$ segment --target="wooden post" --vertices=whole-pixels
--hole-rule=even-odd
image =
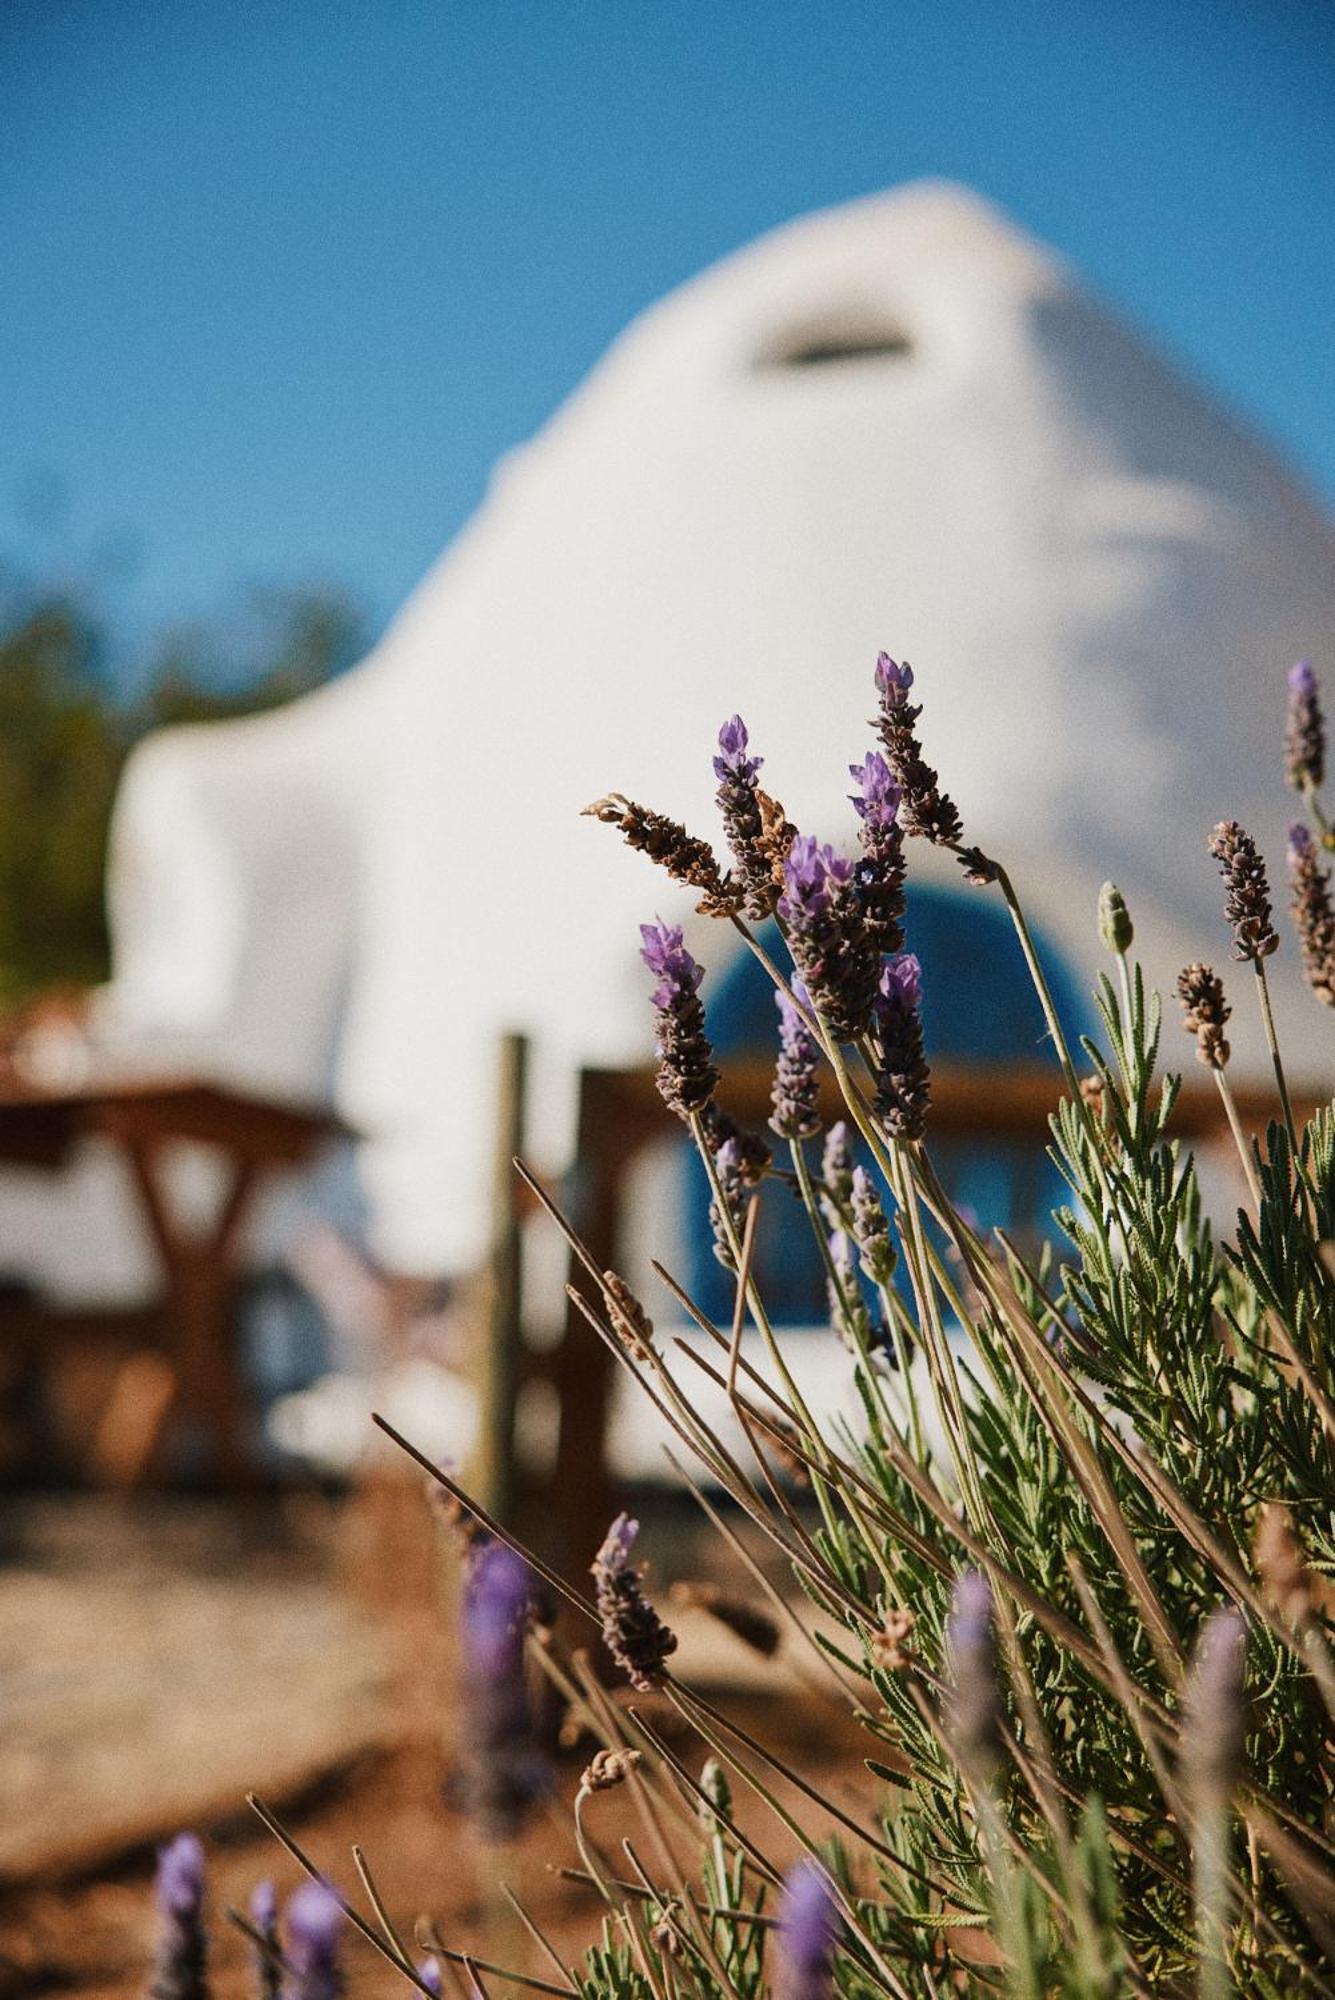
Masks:
[[[559,1430],[550,1509],[557,1540],[557,1562],[581,1570],[591,1558],[612,1515],[612,1490],[606,1459],[612,1359],[573,1305],[568,1308],[564,1336],[552,1359],[559,1404]],[[635,1150],[637,1136],[624,1129],[618,1117],[618,1077],[609,1071],[585,1070],[580,1074],[573,1223],[600,1270],[613,1267],[617,1252],[624,1170]],[[570,1281],[587,1293],[590,1278],[573,1253],[570,1262]]]
[[[512,1160],[523,1151],[529,1042],[524,1036],[510,1032],[500,1040],[492,1198],[492,1234],[477,1364],[480,1426],[472,1486],[484,1506],[506,1525],[512,1524],[516,1499],[515,1418],[522,1348],[521,1243],[519,1183]]]

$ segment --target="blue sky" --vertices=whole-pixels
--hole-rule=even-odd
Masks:
[[[710,260],[793,213],[929,172],[969,180],[1075,259],[1094,283],[1275,437],[1335,502],[1335,11],[1320,0],[832,0],[804,6],[754,0],[5,0],[0,19],[0,554],[47,566],[119,549],[113,592],[121,618],[139,628],[218,607],[250,583],[337,579],[384,618],[476,504],[491,462],[541,421],[632,313]]]

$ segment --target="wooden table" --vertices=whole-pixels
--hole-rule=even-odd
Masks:
[[[208,1078],[188,1077],[123,1079],[69,1090],[44,1091],[7,1085],[0,1090],[0,1161],[58,1172],[67,1165],[77,1146],[91,1137],[110,1141],[128,1164],[160,1266],[174,1380],[151,1456],[159,1464],[169,1421],[194,1423],[206,1434],[214,1474],[225,1482],[242,1482],[250,1473],[246,1400],[237,1347],[234,1305],[240,1270],[241,1231],[262,1174],[306,1165],[323,1146],[346,1130],[327,1109],[271,1101]],[[169,1168],[171,1150],[182,1143],[207,1145],[223,1158],[226,1170],[223,1198],[212,1220],[201,1228],[187,1223],[174,1199]]]

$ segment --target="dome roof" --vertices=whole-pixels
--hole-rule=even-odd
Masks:
[[[1126,889],[1154,977],[1166,983],[1184,958],[1227,951],[1206,833],[1225,814],[1248,822],[1280,866],[1283,671],[1298,654],[1335,655],[1335,536],[1284,466],[1085,292],[1065,265],[972,193],[933,182],[795,221],[723,261],[639,317],[534,440],[502,462],[483,505],[359,670],[279,714],[159,738],[131,763],[120,802],[113,876],[117,1008],[126,1033],[182,1033],[255,1078],[308,1088],[331,1062],[340,1109],[370,1133],[367,1178],[385,1255],[433,1267],[468,1255],[482,1239],[490,1051],[501,1027],[527,1027],[550,1064],[540,1103],[558,1125],[572,1065],[642,1055],[648,1039],[644,987],[634,963],[637,920],[690,906],[579,808],[616,787],[709,830],[713,731],[739,708],[791,817],[827,837],[851,839],[847,765],[868,747],[872,665],[881,646],[916,665],[926,744],[974,837],[1006,858],[1035,916],[1082,977],[1097,964],[1093,894],[1108,874]],[[201,907],[190,883],[230,875],[224,944],[164,935],[163,909]],[[1317,1063],[1326,1022],[1280,967],[1279,1010],[1296,1069]],[[1262,1065],[1239,995],[1238,1061]],[[929,880],[941,857],[914,853]]]

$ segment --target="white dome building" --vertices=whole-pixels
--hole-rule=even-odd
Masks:
[[[169,1049],[259,1088],[331,1098],[358,1131],[372,1247],[393,1268],[436,1273],[468,1264],[485,1241],[493,1048],[502,1029],[527,1030],[540,1063],[532,1096],[558,1158],[577,1064],[642,1059],[649,1046],[648,982],[635,965],[638,921],[687,912],[690,901],[579,809],[614,787],[711,832],[713,735],[739,709],[793,819],[831,839],[851,838],[847,764],[869,746],[873,662],[881,646],[916,665],[926,748],[976,840],[1006,858],[1027,905],[1083,983],[1097,966],[1094,893],[1107,875],[1127,891],[1151,973],[1164,984],[1187,957],[1228,957],[1207,830],[1227,814],[1252,828],[1281,876],[1283,672],[1295,657],[1335,658],[1335,533],[1282,464],[1094,302],[1059,260],[968,191],[925,183],[799,220],[723,261],[641,316],[533,441],[503,461],[483,505],[363,665],[276,715],[160,733],[131,760],[116,813],[111,888],[116,960],[106,1028],[122,1045]],[[1328,1022],[1300,990],[1290,949],[1275,964],[1277,1009],[1294,1070],[1321,1075]],[[1236,1061],[1260,1075],[1264,1056],[1238,991]],[[957,882],[954,865],[914,845],[913,868]],[[720,926],[702,947],[716,962],[727,940]]]

